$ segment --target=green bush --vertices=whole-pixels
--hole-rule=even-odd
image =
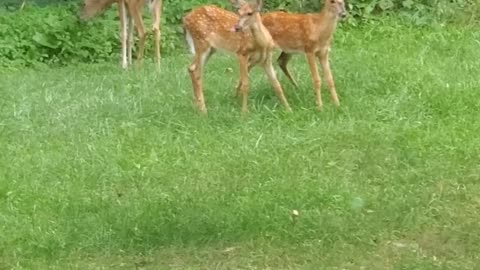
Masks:
[[[95,62],[110,61],[118,59],[120,50],[119,27],[116,10],[112,10],[101,16],[87,22],[81,22],[77,15],[79,9],[75,6],[42,8],[38,7],[28,7],[24,10],[11,12],[0,11],[0,66],[30,66],[40,63],[61,65],[79,62]],[[178,33],[182,28],[171,25],[162,27],[162,52],[167,54],[176,49],[182,42]],[[147,53],[152,53],[153,42],[147,42]],[[151,28],[147,24],[147,29]]]
[[[92,22],[93,25],[81,24],[76,17],[72,7],[68,8],[52,7],[48,8],[28,8],[22,11],[10,12],[3,12],[0,18],[0,35],[5,38],[0,39],[0,65],[24,65],[28,66],[36,63],[63,64],[82,61],[93,62],[106,60],[111,57],[118,42],[113,32],[115,21]]]
[[[97,17],[87,22],[80,22],[77,16],[81,1],[67,0],[26,0],[27,5],[22,9],[14,8],[0,9],[0,62],[0,66],[30,66],[38,63],[53,64],[66,64],[80,62],[92,62],[111,61],[119,58],[120,44],[118,36],[119,28],[116,7]],[[351,0],[347,3],[351,16],[350,22],[365,21],[380,13],[397,13],[409,18],[417,24],[425,24],[459,15],[464,16],[471,14],[469,18],[476,18],[480,12],[478,5],[470,0]],[[184,46],[180,23],[184,14],[193,8],[205,4],[210,3],[229,7],[229,0],[164,0],[164,10],[162,18],[162,55],[167,55]],[[264,2],[267,10],[283,9],[307,12],[318,11],[321,7],[321,1],[305,0],[270,0]],[[22,1],[14,0],[6,0],[5,5],[15,3],[17,8]],[[148,38],[146,54],[151,54],[152,42]],[[146,20],[147,29],[151,29],[149,16]]]

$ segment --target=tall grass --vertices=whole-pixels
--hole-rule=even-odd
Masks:
[[[284,113],[265,77],[254,70],[251,76],[250,114],[246,119],[241,117],[239,103],[233,96],[239,68],[233,58],[215,55],[207,66],[205,88],[209,117],[203,118],[197,115],[191,103],[191,86],[186,68],[191,58],[186,55],[164,58],[160,74],[148,63],[144,68],[123,72],[116,63],[2,73],[0,88],[0,251],[0,269],[100,269],[131,269],[135,266],[153,269],[271,268],[278,269],[363,269],[475,269],[480,255],[478,216],[480,201],[480,136],[478,91],[480,71],[478,33],[475,29],[450,27],[437,29],[419,28],[386,21],[355,29],[340,29],[333,46],[332,65],[342,106],[335,110],[324,90],[325,110],[316,112],[312,84],[305,58],[299,56],[294,59],[292,68],[301,85],[296,90],[280,75],[294,113]],[[291,216],[292,210],[300,211],[295,223]]]

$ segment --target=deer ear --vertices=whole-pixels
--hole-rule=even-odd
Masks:
[[[239,6],[238,0],[230,0],[231,5],[235,8],[238,8]]]
[[[234,8],[239,8],[246,2],[243,0],[230,0],[231,3]]]
[[[256,3],[257,7],[256,8],[257,12],[261,12],[261,11],[263,7],[263,0],[257,0]]]

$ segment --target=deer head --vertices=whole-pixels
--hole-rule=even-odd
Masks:
[[[330,12],[336,16],[337,17],[343,18],[346,17],[347,13],[344,0],[325,0],[325,5],[329,12]]]
[[[237,10],[237,12],[240,18],[236,25],[234,27],[234,31],[238,32],[247,29],[255,23],[260,18],[257,14],[261,11],[263,4],[263,0],[258,0],[254,3],[250,3],[243,0],[231,0],[232,4]]]

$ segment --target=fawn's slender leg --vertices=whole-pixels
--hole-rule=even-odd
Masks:
[[[239,97],[241,93],[241,80],[239,80],[236,86],[236,90],[235,95],[237,97]],[[248,68],[248,72],[249,74],[254,65],[250,62],[249,61]]]
[[[121,61],[122,68],[126,69],[128,66],[127,56],[128,36],[128,27],[127,23],[128,19],[127,16],[127,12],[125,0],[121,0],[120,2],[119,0],[119,11],[121,39],[121,44],[122,48],[121,51],[122,63]]]
[[[279,82],[272,64],[272,59],[271,55],[269,56],[264,64],[264,69],[270,81],[270,82],[274,88],[277,95],[284,107],[285,107],[286,111],[291,111],[291,109],[284,94],[281,84]]]
[[[135,26],[136,27],[139,39],[139,47],[137,58],[138,64],[142,64],[143,63],[143,59],[145,46],[145,42],[146,36],[144,23],[142,17],[142,10],[143,6],[142,5],[138,6],[135,5],[139,3],[134,3],[133,1],[129,1],[128,3],[128,7],[130,12],[130,15],[133,17],[133,21]]]
[[[161,26],[162,4],[162,0],[155,0],[153,8],[152,6],[153,26],[153,30],[155,37],[155,52],[156,62],[158,69],[160,66],[160,60],[161,56],[160,52]]]
[[[197,107],[201,113],[206,114],[207,112],[203,91],[203,73],[204,67],[211,53],[211,49],[207,47],[201,48],[196,48],[196,53],[193,60],[192,64],[188,68],[191,78],[193,87],[194,95],[195,102]]]
[[[318,67],[317,67],[315,54],[310,52],[306,54],[307,58],[310,68],[316,96],[316,101],[318,109],[321,109],[323,106],[321,95],[321,80],[318,71]]]
[[[243,114],[248,113],[248,102],[249,82],[248,76],[249,71],[248,64],[249,66],[248,60],[248,56],[244,55],[238,55],[238,57],[240,68],[240,89],[242,93],[242,112]]]
[[[326,49],[317,54],[323,70],[325,78],[326,81],[330,91],[332,100],[335,105],[338,106],[340,105],[339,99],[336,90],[334,81],[329,62],[329,54],[328,49]]]
[[[281,69],[287,77],[296,88],[298,88],[298,84],[291,74],[288,68],[288,63],[291,59],[292,58],[292,54],[287,54],[289,53],[282,52],[278,58],[277,61]]]
[[[127,43],[128,45],[127,49],[128,57],[128,64],[131,65],[132,63],[132,54],[134,42],[134,25],[133,20],[131,16],[128,16],[128,31],[127,29],[128,35]]]

